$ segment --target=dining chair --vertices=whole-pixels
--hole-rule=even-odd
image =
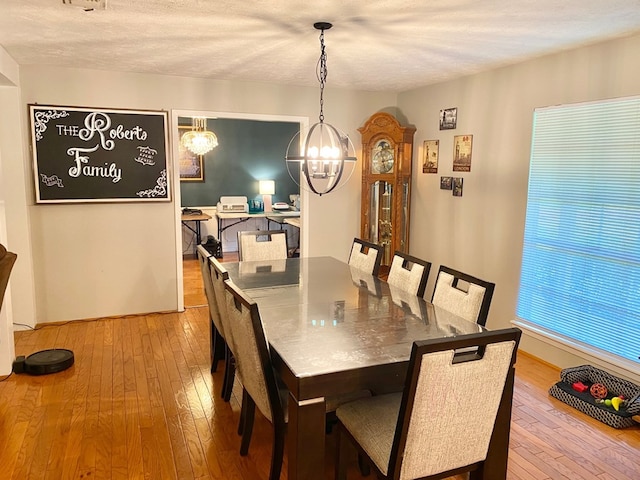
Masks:
[[[243,440],[241,448],[241,455],[248,450],[248,443],[251,437],[253,424],[253,417],[254,407],[248,404],[247,392],[244,387],[241,374],[236,368],[236,353],[237,349],[233,335],[233,330],[230,323],[232,319],[229,314],[226,299],[226,290],[225,283],[229,278],[228,272],[224,266],[212,255],[209,259],[211,266],[211,274],[212,282],[218,305],[222,327],[225,333],[225,368],[221,392],[221,396],[225,402],[229,402],[233,391],[234,382],[237,380],[241,386],[242,390],[242,399],[237,434],[243,436]]]
[[[394,255],[387,280],[387,283],[406,290],[414,295],[423,297],[426,287],[427,281],[431,266],[431,263],[402,252],[396,251]]]
[[[358,238],[354,238],[348,262],[349,265],[370,274],[377,276],[379,272],[383,252],[383,248],[379,245]]]
[[[17,256],[15,253],[7,251],[5,247],[0,243],[0,311],[3,305],[3,301],[6,290],[11,272],[17,258]]]
[[[438,274],[431,301],[435,305],[468,320],[485,326],[487,321],[490,306],[495,287],[494,283],[486,281],[446,266],[441,265]]]
[[[517,327],[496,331],[419,341],[413,344],[404,388],[402,392],[377,396],[348,403],[339,407],[336,412],[338,419],[336,480],[345,480],[347,467],[348,439],[355,445],[359,453],[365,456],[380,479],[441,479],[471,471],[479,471],[479,478],[493,478],[485,470],[485,463],[495,429],[508,429],[502,434],[508,435],[509,424],[495,424],[503,395],[513,395],[512,383],[507,381],[509,373],[514,365],[521,332]],[[475,355],[457,354],[457,349],[474,348]]]
[[[217,372],[217,366],[219,361],[225,359],[225,343],[219,309],[216,299],[212,281],[209,258],[213,255],[206,249],[202,245],[198,245],[196,249],[198,261],[199,261],[204,288],[208,306],[210,321],[210,341],[211,373]]]
[[[225,287],[225,282],[229,277],[227,270],[214,256],[210,256],[209,259],[211,279],[219,315],[222,330],[225,336],[225,368],[221,392],[221,396],[226,403],[230,400],[236,373],[234,356],[235,352],[235,347],[232,334],[233,333],[229,324],[229,316],[227,311]]]
[[[247,455],[251,437],[255,407],[273,424],[273,446],[269,480],[279,480],[282,466],[286,425],[285,410],[276,378],[272,365],[268,345],[256,303],[250,298],[230,280],[225,280],[227,310],[231,332],[235,345],[236,367],[242,379],[244,390],[242,407],[245,416],[240,454]]]
[[[279,478],[282,460],[287,419],[286,408],[288,397],[288,391],[280,379],[276,377],[272,366],[269,348],[257,304],[229,279],[224,282],[226,291],[226,304],[231,341],[234,349],[237,373],[244,387],[241,410],[241,415],[238,433],[242,435],[240,454],[244,456],[248,453],[252,432],[256,407],[274,426],[274,442],[271,467],[270,480]],[[352,392],[325,398],[325,406],[327,417],[326,429],[330,432],[332,415],[341,404],[361,398],[370,397],[371,393],[367,390],[357,390]]]
[[[287,258],[288,251],[287,240],[287,232],[283,230],[259,230],[257,231],[238,231],[238,253],[240,261],[275,260]]]

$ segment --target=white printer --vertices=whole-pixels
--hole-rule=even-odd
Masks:
[[[222,196],[219,201],[217,205],[217,213],[248,213],[248,202],[246,196]]]

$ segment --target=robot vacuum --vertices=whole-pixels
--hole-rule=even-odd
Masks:
[[[17,357],[13,364],[13,373],[27,373],[33,375],[42,375],[60,372],[67,369],[73,365],[74,361],[74,355],[71,350],[63,349],[49,349],[34,353],[25,358],[24,356]]]

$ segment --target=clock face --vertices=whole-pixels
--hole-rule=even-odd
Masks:
[[[393,170],[394,162],[394,150],[389,141],[384,139],[377,142],[372,151],[372,173],[388,173]]]

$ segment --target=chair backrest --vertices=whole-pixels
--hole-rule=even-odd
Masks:
[[[230,280],[225,280],[227,312],[229,316],[229,323],[236,346],[235,359],[237,368],[242,379],[243,386],[263,415],[273,423],[284,427],[284,412],[280,397],[274,370],[272,366],[268,344],[258,309],[258,305]]]
[[[287,258],[288,245],[287,244],[287,233],[283,230],[263,230],[261,231],[238,231],[238,253],[240,261],[275,260]]]
[[[419,297],[423,297],[431,267],[431,263],[404,253],[396,251],[394,255],[387,280],[389,284],[403,289]]]
[[[214,290],[211,274],[209,258],[213,255],[201,245],[198,245],[196,249],[198,259],[200,266],[203,283],[209,309],[210,317],[218,331],[222,336],[224,338],[223,326],[221,322],[219,309]]]
[[[486,325],[489,310],[494,290],[495,284],[445,266],[441,264],[432,297],[433,304],[459,316],[484,326]]]
[[[421,478],[473,465],[486,459],[508,374],[514,365],[521,332],[517,327],[503,330],[414,342],[405,386],[403,394],[387,472],[389,478]],[[459,358],[455,350],[476,348],[477,355]],[[508,424],[498,428],[509,428]]]
[[[226,303],[225,282],[229,277],[227,269],[213,256],[208,258],[210,269],[210,275],[221,326],[221,332],[231,352],[235,355],[235,345],[233,339],[232,332],[229,325],[229,318]]]
[[[15,262],[17,258],[16,253],[8,252],[4,246],[0,244],[0,310],[2,306],[5,293],[8,283],[11,271]]]
[[[372,275],[378,275],[382,258],[383,248],[378,245],[358,238],[354,238],[348,262],[349,265]]]

